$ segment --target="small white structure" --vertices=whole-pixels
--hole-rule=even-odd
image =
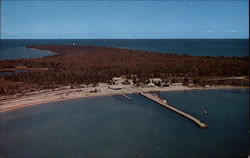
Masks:
[[[154,87],[155,86],[154,83],[150,83],[146,86],[150,87]]]
[[[172,83],[172,86],[182,86],[182,83]]]
[[[132,85],[133,84],[133,80],[132,79],[128,79],[129,84]]]
[[[124,79],[120,77],[113,77],[112,80],[114,83],[114,84],[119,85],[123,84],[121,83],[124,82]]]
[[[73,48],[75,45],[74,41],[72,44]]]
[[[152,83],[157,82],[162,82],[162,79],[160,78],[151,78],[148,80]]]
[[[113,77],[112,80],[115,81],[123,79],[120,77]]]
[[[210,85],[205,85],[205,88],[210,88]]]

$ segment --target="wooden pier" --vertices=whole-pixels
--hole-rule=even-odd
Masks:
[[[180,110],[170,105],[165,101],[157,96],[157,95],[149,93],[145,93],[141,92],[140,95],[141,95],[161,105],[181,115],[184,117],[185,117],[192,121],[198,125],[199,125],[200,128],[207,128],[207,125],[206,124],[202,122],[198,119]]]

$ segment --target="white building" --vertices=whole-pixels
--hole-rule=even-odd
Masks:
[[[124,82],[124,79],[120,77],[113,77],[112,80],[114,83],[114,84],[119,85],[123,84],[121,83]]]
[[[172,86],[182,86],[182,83],[172,83]]]
[[[150,83],[146,86],[150,87],[154,87],[155,86],[154,83]]]
[[[162,79],[160,78],[151,78],[148,80],[152,83],[158,82],[162,82]]]

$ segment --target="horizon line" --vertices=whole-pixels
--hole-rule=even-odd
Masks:
[[[242,39],[249,40],[249,36],[248,38],[0,38],[0,40],[68,40],[72,39],[79,40],[150,40],[167,39]]]

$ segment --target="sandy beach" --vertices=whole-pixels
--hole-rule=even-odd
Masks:
[[[39,91],[32,94],[26,94],[20,97],[7,98],[1,97],[0,104],[0,112],[3,112],[16,109],[39,104],[58,101],[78,98],[91,97],[102,96],[117,95],[128,94],[144,92],[161,91],[169,91],[190,90],[201,90],[214,89],[239,88],[243,88],[245,87],[223,86],[217,86],[205,88],[198,87],[192,88],[187,87],[183,86],[158,87],[137,87],[130,85],[125,85],[120,89],[114,90],[109,88],[109,85],[104,84],[96,87],[79,88],[73,89],[67,89],[53,90],[55,91],[49,90]]]

